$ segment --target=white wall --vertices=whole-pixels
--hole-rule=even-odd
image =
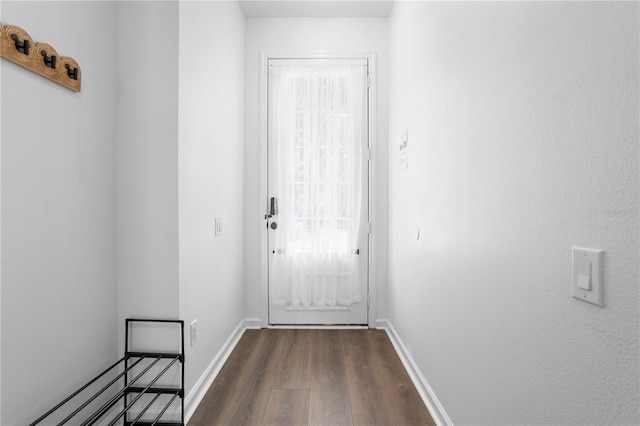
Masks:
[[[117,78],[118,82],[117,127],[117,192],[118,328],[120,350],[124,343],[124,319],[128,317],[179,318],[178,253],[178,2],[174,1],[117,2]]]
[[[2,361],[2,316],[0,312],[0,384],[2,383],[2,367],[1,369]],[[2,299],[2,270],[1,243],[0,246],[0,302]],[[2,173],[1,162],[2,133],[0,129],[0,194],[2,186],[1,180]],[[2,418],[2,386],[0,385],[0,422]],[[0,66],[0,100],[2,99],[2,66]],[[2,207],[1,209],[2,203],[1,202],[2,198],[0,195],[0,236],[1,234],[2,220],[1,215]],[[2,21],[2,3],[0,0],[0,24]],[[2,102],[0,101],[0,124],[1,126],[2,110]]]
[[[246,19],[245,56],[246,77],[245,90],[245,143],[244,166],[245,170],[244,193],[244,268],[245,272],[244,303],[245,317],[261,318],[260,272],[261,266],[261,234],[265,228],[264,217],[266,202],[261,196],[261,185],[265,185],[261,170],[265,170],[260,163],[260,95],[259,88],[260,54],[275,55],[320,53],[331,54],[377,53],[377,136],[374,157],[376,198],[372,200],[375,218],[373,225],[376,241],[376,250],[372,255],[375,270],[378,300],[377,309],[378,317],[386,317],[387,251],[388,240],[387,227],[388,176],[387,167],[387,121],[388,99],[387,19],[381,18],[266,18],[262,19]]]
[[[180,2],[179,85],[179,236],[180,316],[187,324],[198,319],[198,342],[191,348],[187,338],[186,388],[188,393],[242,318],[243,273],[242,269],[243,135],[244,45],[244,19],[237,2]],[[222,236],[214,238],[214,218],[222,218]]]
[[[390,23],[390,228],[389,316],[454,424],[635,424],[639,423],[638,228],[638,3],[542,2],[431,3],[397,2]],[[571,246],[605,249],[605,309],[571,298]],[[399,172],[396,136],[405,128],[409,131],[409,169]],[[416,240],[418,226],[422,237]]]
[[[2,310],[2,425],[19,425],[32,421],[62,398],[114,361],[116,340],[115,145],[115,39],[114,33],[116,14],[115,3],[81,2],[12,2],[2,1],[2,23],[21,26],[37,41],[49,42],[60,54],[76,58],[82,69],[82,93],[76,93],[2,59]]]
[[[83,90],[78,95],[8,62],[2,62],[2,284],[3,410],[1,424],[23,424],[33,420],[122,354],[124,317],[185,318],[199,320],[199,343],[187,352],[186,387],[190,391],[242,317],[242,263],[244,19],[236,2],[164,2],[2,2],[6,22],[22,25],[36,40],[49,42],[61,53],[78,59],[83,71]],[[213,239],[213,217],[223,218],[223,237]]]

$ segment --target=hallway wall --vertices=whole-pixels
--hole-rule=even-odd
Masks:
[[[396,2],[390,23],[390,258],[389,317],[454,424],[639,424],[639,415],[638,181],[639,99],[638,76],[638,3],[626,2]],[[571,298],[571,246],[605,249],[605,308],[597,307]],[[408,170],[399,170],[399,133],[408,128]]]
[[[179,149],[178,160],[179,235],[180,317],[188,325],[194,318],[198,320],[198,342],[191,348],[186,338],[186,355],[188,360],[185,380],[187,393],[209,365],[243,316],[242,224],[243,210],[243,129],[244,57],[244,18],[236,2],[194,2],[180,2],[179,85]],[[222,236],[214,237],[214,218],[222,218]]]
[[[242,191],[244,18],[235,2],[2,2],[4,20],[24,27],[36,41],[45,41],[79,61],[83,74],[82,93],[74,93],[6,61],[2,60],[2,413],[1,424],[27,424],[122,355],[125,317],[182,318],[187,324],[197,317],[200,329],[198,345],[187,349],[186,382],[187,395],[242,318]],[[213,239],[213,217],[223,217],[223,238]],[[142,344],[148,349],[159,345],[156,336]]]
[[[117,54],[118,107],[117,112],[117,257],[119,354],[124,350],[124,320],[129,317],[148,318],[179,318],[178,247],[178,1],[134,1],[117,3]],[[132,46],[133,39],[137,47]]]
[[[22,26],[34,40],[49,43],[61,54],[77,59],[82,71],[82,93],[76,93],[5,60],[1,60],[2,112],[2,302],[2,414],[0,425],[26,425],[115,360],[116,336],[116,303],[115,136],[116,81],[113,69],[116,58],[115,22],[116,8],[113,2],[15,2],[2,0],[2,23]]]
[[[261,250],[261,236],[264,232],[266,200],[261,200],[261,187],[263,180],[264,167],[261,163],[261,148],[260,121],[260,54],[273,55],[334,53],[338,54],[377,53],[377,106],[376,149],[373,153],[374,157],[376,198],[370,200],[375,220],[372,225],[377,245],[371,256],[375,271],[375,280],[378,296],[377,311],[378,317],[386,316],[386,306],[388,226],[388,173],[387,169],[388,103],[388,70],[387,18],[257,18],[246,20],[245,59],[246,78],[245,89],[245,143],[244,166],[245,170],[244,193],[244,307],[245,317],[261,318],[261,294],[260,271],[262,267]]]

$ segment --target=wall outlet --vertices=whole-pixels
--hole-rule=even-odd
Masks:
[[[194,346],[197,342],[197,320],[198,319],[194,320],[190,323],[190,347]]]
[[[218,237],[222,235],[221,220],[220,218],[216,218],[214,219],[215,233],[215,237]]]

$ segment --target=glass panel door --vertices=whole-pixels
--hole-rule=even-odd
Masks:
[[[268,202],[269,324],[367,324],[368,204],[368,121],[367,59],[270,59],[268,87]]]

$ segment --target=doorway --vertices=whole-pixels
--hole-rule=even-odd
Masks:
[[[366,325],[368,317],[369,202],[368,59],[268,59],[267,64],[267,210],[266,215],[269,325]]]

